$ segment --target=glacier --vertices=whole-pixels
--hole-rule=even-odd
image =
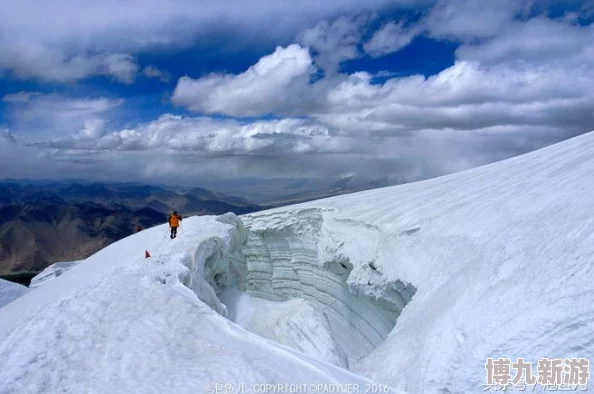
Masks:
[[[111,245],[0,309],[0,393],[61,392],[214,392],[215,384],[243,385],[248,392],[257,392],[261,384],[355,384],[363,391],[374,382],[391,392],[462,393],[483,391],[486,358],[506,357],[534,362],[542,358],[591,358],[594,354],[594,275],[594,222],[589,214],[594,211],[594,133],[588,133],[534,152],[489,165],[430,180],[347,195],[240,216],[196,217],[185,219],[177,240],[169,240],[166,225],[148,229]],[[543,386],[536,385],[534,392],[543,392]]]
[[[235,267],[243,267],[244,277],[240,288],[252,296],[275,301],[285,301],[293,299],[303,299],[322,314],[332,340],[331,348],[334,358],[339,358],[339,365],[346,367],[367,355],[384,340],[394,327],[398,315],[414,294],[414,287],[397,279],[389,281],[380,274],[375,266],[374,250],[371,245],[353,243],[350,234],[356,234],[362,239],[372,240],[376,235],[376,229],[356,223],[338,221],[332,217],[332,211],[313,208],[306,208],[242,217],[248,235],[243,247],[231,256]]]
[[[219,217],[194,217],[184,220],[184,227],[174,242],[169,239],[166,225],[148,229],[109,246],[0,309],[0,393],[79,393],[172,392],[181,393],[214,392],[217,386],[241,388],[248,392],[261,392],[268,384],[287,385],[288,389],[302,385],[339,389],[368,386],[373,383],[366,378],[250,333],[225,317],[228,313],[226,306],[219,301],[211,285],[205,278],[215,277],[218,271],[228,271],[229,257],[235,250],[240,233],[235,226],[224,222],[240,223],[232,214]],[[153,257],[144,258],[145,248]],[[386,392],[397,392],[386,386]]]

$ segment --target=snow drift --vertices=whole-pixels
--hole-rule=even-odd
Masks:
[[[20,297],[28,292],[28,288],[19,284],[15,283],[2,279],[0,279],[0,308],[9,303]]]
[[[186,220],[177,240],[169,240],[164,225],[144,231],[106,248],[65,273],[0,309],[0,392],[202,392],[213,383],[245,384],[248,391],[260,383],[353,383],[365,390],[366,378],[411,392],[460,393],[483,391],[486,358],[521,358],[534,363],[544,357],[592,358],[594,354],[594,263],[594,198],[594,132],[516,158],[433,180],[353,194],[243,216],[201,217]],[[154,256],[144,260],[145,248]],[[331,364],[349,368],[354,374]]]

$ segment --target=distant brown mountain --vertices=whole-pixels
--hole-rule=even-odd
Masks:
[[[230,212],[240,214],[260,210],[259,206],[237,197],[231,197],[201,189],[173,190],[150,186],[124,184],[120,185],[100,184],[61,183],[31,184],[24,182],[0,182],[0,275],[10,278],[21,274],[27,277],[58,261],[68,261],[84,259],[108,245],[133,233],[137,225],[147,228],[166,222],[168,212],[176,210],[185,216],[205,214],[219,214]]]

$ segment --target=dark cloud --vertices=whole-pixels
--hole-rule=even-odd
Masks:
[[[199,40],[208,40],[211,32],[223,29],[235,35],[234,40],[253,39],[270,43],[292,39],[298,32],[323,18],[398,5],[427,4],[426,0],[331,0],[327,1],[307,0],[296,2],[281,2],[274,0],[215,1],[201,0],[183,0],[172,2],[165,2],[154,0],[134,0],[130,1],[108,0],[89,4],[68,0],[60,0],[49,2],[42,0],[25,0],[17,2],[1,2],[0,10],[0,72],[7,71],[12,77],[45,81],[70,82],[96,76],[105,76],[123,83],[132,83],[140,69],[135,56],[154,48],[187,48]],[[154,74],[151,69],[144,68],[145,74]],[[234,34],[239,30],[241,35]]]
[[[4,140],[4,141],[12,144],[16,144],[16,140],[12,133],[8,129],[4,129],[0,128],[0,140]]]

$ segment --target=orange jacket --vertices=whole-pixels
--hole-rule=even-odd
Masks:
[[[177,228],[179,225],[179,223],[182,219],[182,217],[178,215],[171,214],[169,217],[169,224],[171,228]]]

